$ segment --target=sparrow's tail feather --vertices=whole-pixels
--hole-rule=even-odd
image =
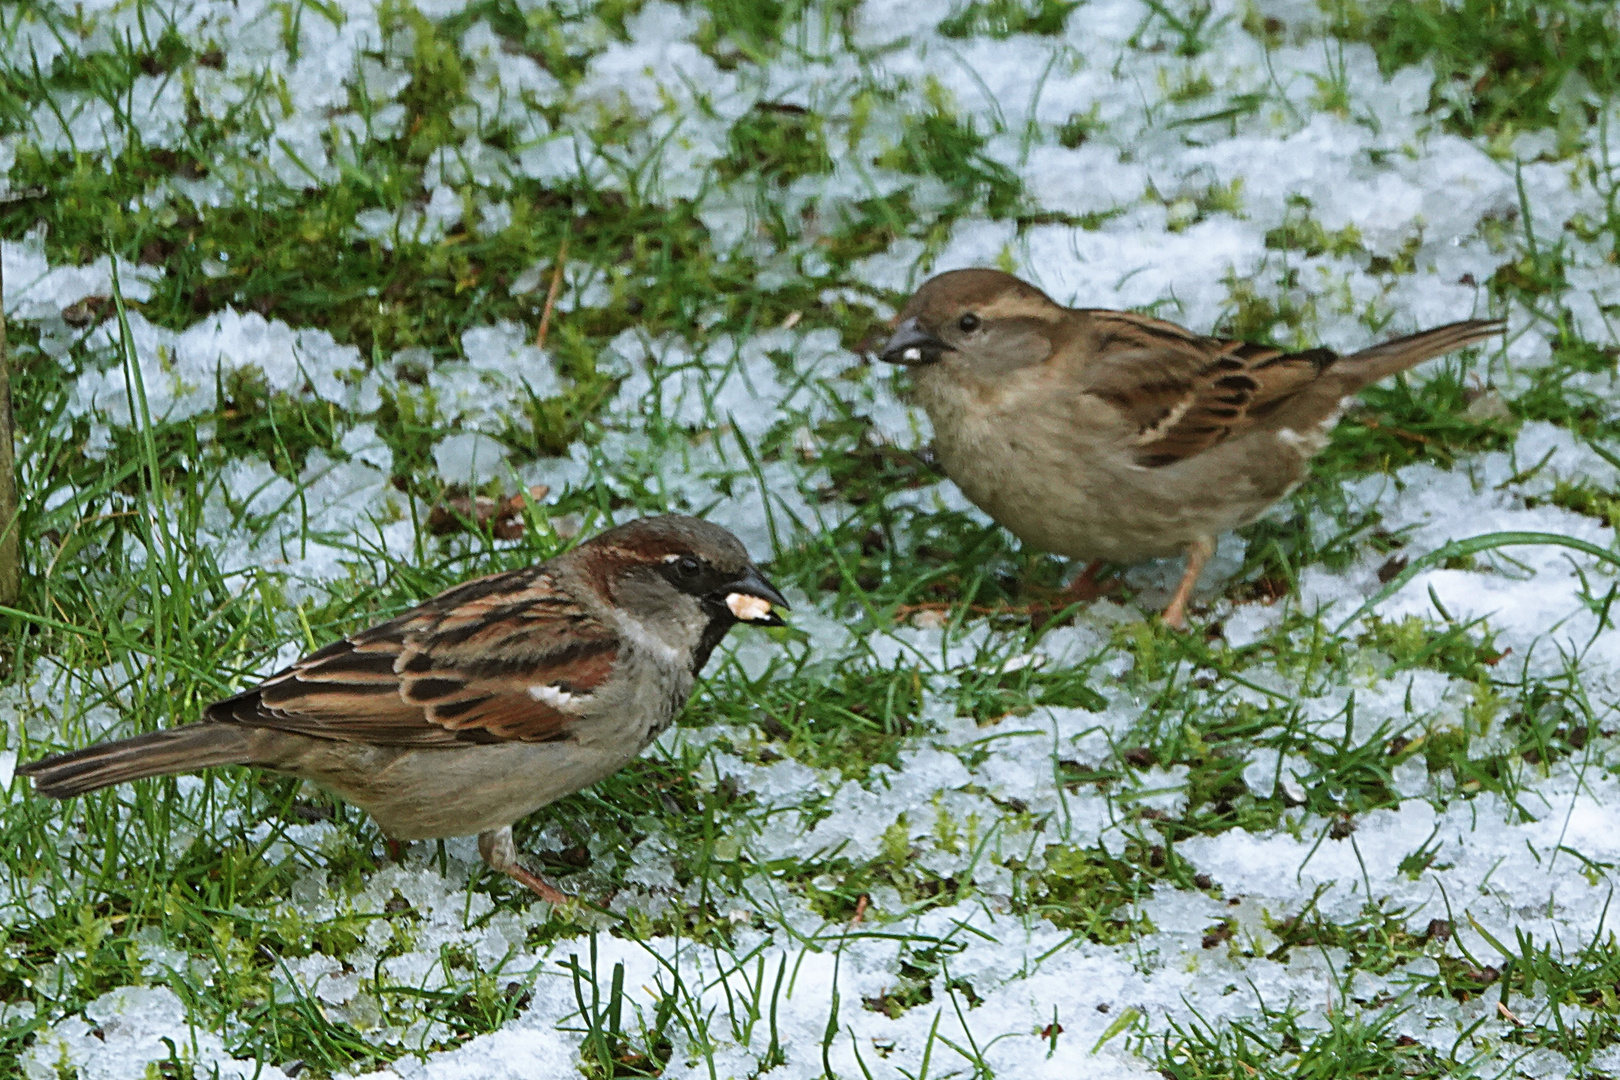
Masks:
[[[1346,356],[1333,365],[1333,370],[1342,376],[1352,376],[1359,386],[1365,386],[1429,359],[1502,333],[1506,324],[1500,320],[1468,320],[1450,324],[1392,340]]]
[[[17,769],[17,774],[33,778],[39,793],[62,800],[91,790],[141,778],[191,771],[211,766],[247,763],[255,759],[253,731],[234,725],[203,722],[100,744],[43,759]]]

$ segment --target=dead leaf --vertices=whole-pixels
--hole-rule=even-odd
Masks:
[[[456,495],[434,506],[429,514],[427,528],[435,535],[445,535],[467,528],[470,523],[479,528],[488,527],[497,539],[518,539],[525,533],[523,513],[528,501],[541,502],[550,493],[547,485],[536,485],[528,488],[527,497],[521,492],[502,500],[484,496]]]

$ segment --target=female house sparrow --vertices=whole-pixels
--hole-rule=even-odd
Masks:
[[[1188,568],[1163,616],[1170,626],[1184,629],[1187,601],[1218,534],[1251,522],[1305,478],[1310,459],[1322,449],[1349,396],[1387,375],[1501,332],[1501,321],[1469,320],[1410,335],[1343,357],[1321,348],[1298,353],[1200,335],[1165,321],[1126,312],[1064,308],[1034,287],[999,270],[969,269],[935,275],[910,299],[880,358],[912,367],[917,393],[932,420],[938,453],[947,473],[971,500],[1027,544],[1066,556],[1128,564],[1187,550]]]
[[[392,840],[424,839],[476,833],[482,859],[555,904],[565,897],[517,861],[511,823],[622,768],[674,721],[712,650],[736,622],[782,626],[772,607],[787,605],[730,531],[696,518],[662,515],[614,528],[541,565],[483,577],[454,587],[400,616],[320,649],[251,689],[207,707],[202,721],[50,757],[21,768],[42,794],[59,799],[124,781],[227,764],[251,764],[311,780],[368,811]]]

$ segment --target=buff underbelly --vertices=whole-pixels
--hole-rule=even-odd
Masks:
[[[612,774],[633,759],[640,743],[507,743],[440,749],[385,748],[324,740],[309,740],[313,745],[280,768],[324,787],[368,812],[391,839],[410,840],[468,835],[504,827],[544,806]]]
[[[1237,447],[1220,447],[1206,460],[1150,468],[1097,456],[1090,460],[1078,455],[1047,461],[1014,439],[993,447],[982,443],[972,468],[954,448],[940,447],[945,470],[974,503],[1029,545],[1064,557],[1129,564],[1179,554],[1198,538],[1218,535],[1251,522],[1303,477],[1305,461],[1297,452],[1269,437],[1278,466],[1268,483],[1258,485],[1243,467],[1244,457]]]

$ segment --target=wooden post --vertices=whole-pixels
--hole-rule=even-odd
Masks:
[[[14,431],[7,349],[4,303],[3,258],[0,258],[0,605],[13,606],[17,603],[20,589],[20,550],[17,521],[18,503],[14,454]]]

